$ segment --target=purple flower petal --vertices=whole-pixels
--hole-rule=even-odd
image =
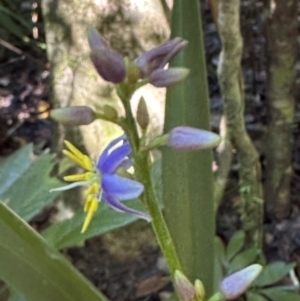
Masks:
[[[106,147],[100,156],[98,161],[97,168],[101,170],[103,165],[105,162],[109,154],[111,149],[118,143],[123,140],[126,140],[126,136],[124,135],[123,135],[119,137],[110,142]]]
[[[106,157],[106,159],[101,166],[100,170],[102,174],[108,173],[109,174],[115,173],[122,163],[131,152],[131,148],[128,142],[127,142],[113,151]]]
[[[136,181],[132,180],[113,174],[103,174],[102,177],[102,184],[103,192],[121,201],[123,200],[127,200],[136,198],[140,196],[144,189],[144,186],[140,183]]]
[[[109,194],[105,193],[103,193],[103,199],[110,207],[116,211],[124,213],[128,213],[136,216],[140,218],[144,219],[148,221],[151,221],[151,217],[147,214],[143,212],[130,208],[121,203],[120,201],[113,196]]]

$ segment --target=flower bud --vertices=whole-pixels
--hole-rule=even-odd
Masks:
[[[205,291],[203,283],[198,278],[195,282],[195,286],[194,284],[196,295],[196,299],[197,301],[201,301],[204,300],[205,295]]]
[[[174,284],[177,292],[179,296],[181,301],[194,301],[196,297],[196,293],[195,289],[193,285],[189,280],[181,271],[177,270],[175,271],[174,280]]]
[[[108,45],[106,42],[95,28],[90,28],[88,31],[88,40],[91,50],[104,50],[110,47]]]
[[[135,61],[141,72],[141,76],[144,78],[148,77],[154,70],[158,69],[162,69],[174,56],[186,46],[188,42],[181,38],[177,37],[152,49],[149,51],[144,53],[140,56]]]
[[[219,144],[221,140],[220,136],[214,133],[204,130],[194,128],[185,126],[180,126],[172,129],[169,134],[168,141],[168,145],[176,149],[185,150],[197,150],[210,149],[215,147]]]
[[[149,80],[150,83],[157,87],[167,87],[181,82],[185,80],[189,73],[189,69],[185,68],[170,68],[168,69],[158,69],[156,70],[150,75]]]
[[[124,59],[126,71],[126,74],[128,83],[133,84],[135,84],[140,78],[140,71],[137,65],[126,57]]]
[[[98,73],[104,80],[115,83],[121,83],[125,79],[126,73],[124,61],[122,56],[119,53],[109,48],[104,51],[100,50],[92,50],[90,54],[91,61],[92,61]]]
[[[88,39],[91,50],[90,57],[98,73],[104,80],[109,81],[114,83],[118,83],[122,82],[125,78],[126,72],[124,60],[122,56],[116,51],[110,48],[106,42],[98,32],[96,29],[93,28],[88,31]]]
[[[103,114],[107,120],[114,121],[118,118],[118,114],[117,110],[113,107],[109,105],[104,105],[101,109],[103,113]]]
[[[233,300],[237,298],[243,294],[249,287],[252,283],[258,276],[262,270],[262,266],[258,264],[253,264],[227,277],[221,282],[220,289],[221,294],[223,295],[226,300]]]
[[[95,112],[90,108],[86,106],[75,106],[71,107],[68,107],[55,109],[51,110],[50,115],[53,119],[63,124],[68,125],[86,125],[92,123],[96,118]]]
[[[149,124],[149,115],[146,102],[145,101],[143,97],[141,97],[138,104],[137,111],[137,122],[141,128],[141,129],[146,130]]]

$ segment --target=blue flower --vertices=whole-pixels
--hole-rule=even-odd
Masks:
[[[86,173],[66,176],[63,180],[73,182],[63,187],[50,190],[53,191],[62,191],[81,186],[87,186],[84,210],[87,214],[81,232],[85,232],[93,217],[98,208],[101,198],[113,209],[117,211],[132,214],[148,221],[152,220],[148,214],[147,214],[125,206],[122,201],[136,198],[140,196],[144,189],[142,184],[134,180],[119,175],[118,172],[122,171],[126,173],[132,165],[129,155],[131,154],[131,147],[124,135],[110,142],[100,156],[96,166],[89,157],[81,153],[77,148],[67,141],[65,143],[68,149],[63,151],[66,156],[86,170]],[[120,147],[115,147],[119,142],[124,142]]]

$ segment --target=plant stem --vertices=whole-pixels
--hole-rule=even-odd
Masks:
[[[152,226],[159,244],[168,264],[172,279],[176,270],[181,270],[181,265],[177,255],[175,247],[166,223],[156,197],[150,171],[148,156],[148,152],[140,152],[140,140],[138,134],[136,123],[133,117],[130,105],[131,92],[126,95],[126,99],[122,99],[126,114],[126,119],[120,124],[124,130],[131,145],[134,159],[135,171],[136,179],[144,185],[144,192],[141,198],[152,218]]]

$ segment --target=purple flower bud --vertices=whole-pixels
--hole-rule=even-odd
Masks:
[[[63,124],[70,125],[86,125],[92,123],[96,118],[95,112],[90,108],[86,106],[75,106],[71,107],[68,107],[55,109],[51,110],[50,115],[53,119]]]
[[[226,300],[233,300],[237,298],[243,294],[249,287],[252,283],[258,276],[262,270],[262,266],[258,264],[253,264],[227,277],[222,281],[220,286],[220,290],[222,294]]]
[[[125,78],[126,74],[126,70],[124,60],[122,56],[116,51],[110,48],[106,42],[101,36],[96,29],[93,28],[88,31],[88,39],[90,47],[92,51],[91,52],[90,57],[96,69],[99,74],[104,80],[109,81],[114,83],[118,83],[122,82]]]
[[[180,126],[172,129],[169,134],[168,141],[168,145],[176,149],[185,150],[197,150],[210,149],[215,147],[219,144],[221,140],[220,136],[214,133],[204,130],[194,128],[185,126]]]
[[[150,83],[157,87],[167,87],[181,82],[186,79],[190,71],[186,68],[171,68],[167,69],[158,69],[152,72],[152,73],[149,78]]]
[[[136,63],[140,70],[142,78],[147,78],[154,70],[159,69],[163,69],[166,64],[180,51],[189,43],[181,38],[177,37],[152,49],[149,51],[144,53],[136,59]]]
[[[120,83],[124,80],[126,75],[126,71],[124,62],[123,58],[120,54],[113,50],[109,48],[105,50],[92,50],[90,57],[98,73],[104,80],[109,81],[115,83]]]
[[[95,28],[90,28],[88,31],[88,40],[91,50],[100,50],[109,48],[108,44],[106,42]]]

